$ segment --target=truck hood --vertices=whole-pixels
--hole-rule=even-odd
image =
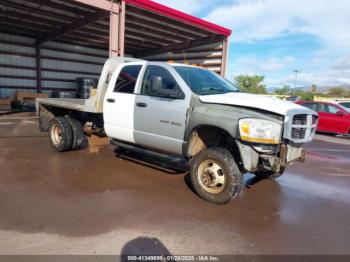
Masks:
[[[205,103],[222,104],[229,105],[240,106],[258,109],[268,111],[282,115],[287,115],[287,112],[291,110],[305,110],[306,108],[291,102],[285,101],[280,100],[275,98],[258,95],[243,93],[229,93],[225,94],[211,95],[200,96],[200,101]],[[311,111],[310,109],[306,111]]]

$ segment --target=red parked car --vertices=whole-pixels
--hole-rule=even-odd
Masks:
[[[338,104],[326,102],[306,101],[298,101],[296,103],[311,109],[319,113],[319,122],[317,130],[319,132],[324,132],[345,135],[350,135],[350,112],[344,107]]]

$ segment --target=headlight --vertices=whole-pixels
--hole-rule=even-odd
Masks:
[[[244,141],[266,144],[279,144],[282,130],[281,124],[265,120],[252,118],[247,118],[239,120],[239,127],[241,139]]]

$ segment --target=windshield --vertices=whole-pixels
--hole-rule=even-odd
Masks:
[[[209,70],[194,67],[182,66],[176,66],[175,69],[181,76],[185,81],[194,93],[201,95],[206,95],[221,94],[233,92],[240,92],[232,83],[215,73]]]

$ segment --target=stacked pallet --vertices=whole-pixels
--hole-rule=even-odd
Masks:
[[[11,110],[11,106],[12,100],[8,98],[6,99],[0,99],[0,111],[9,111]]]
[[[13,102],[12,108],[17,110],[34,111],[35,111],[35,104],[36,98],[46,98],[49,96],[46,94],[42,94],[27,92],[16,92],[15,97],[14,104]]]

